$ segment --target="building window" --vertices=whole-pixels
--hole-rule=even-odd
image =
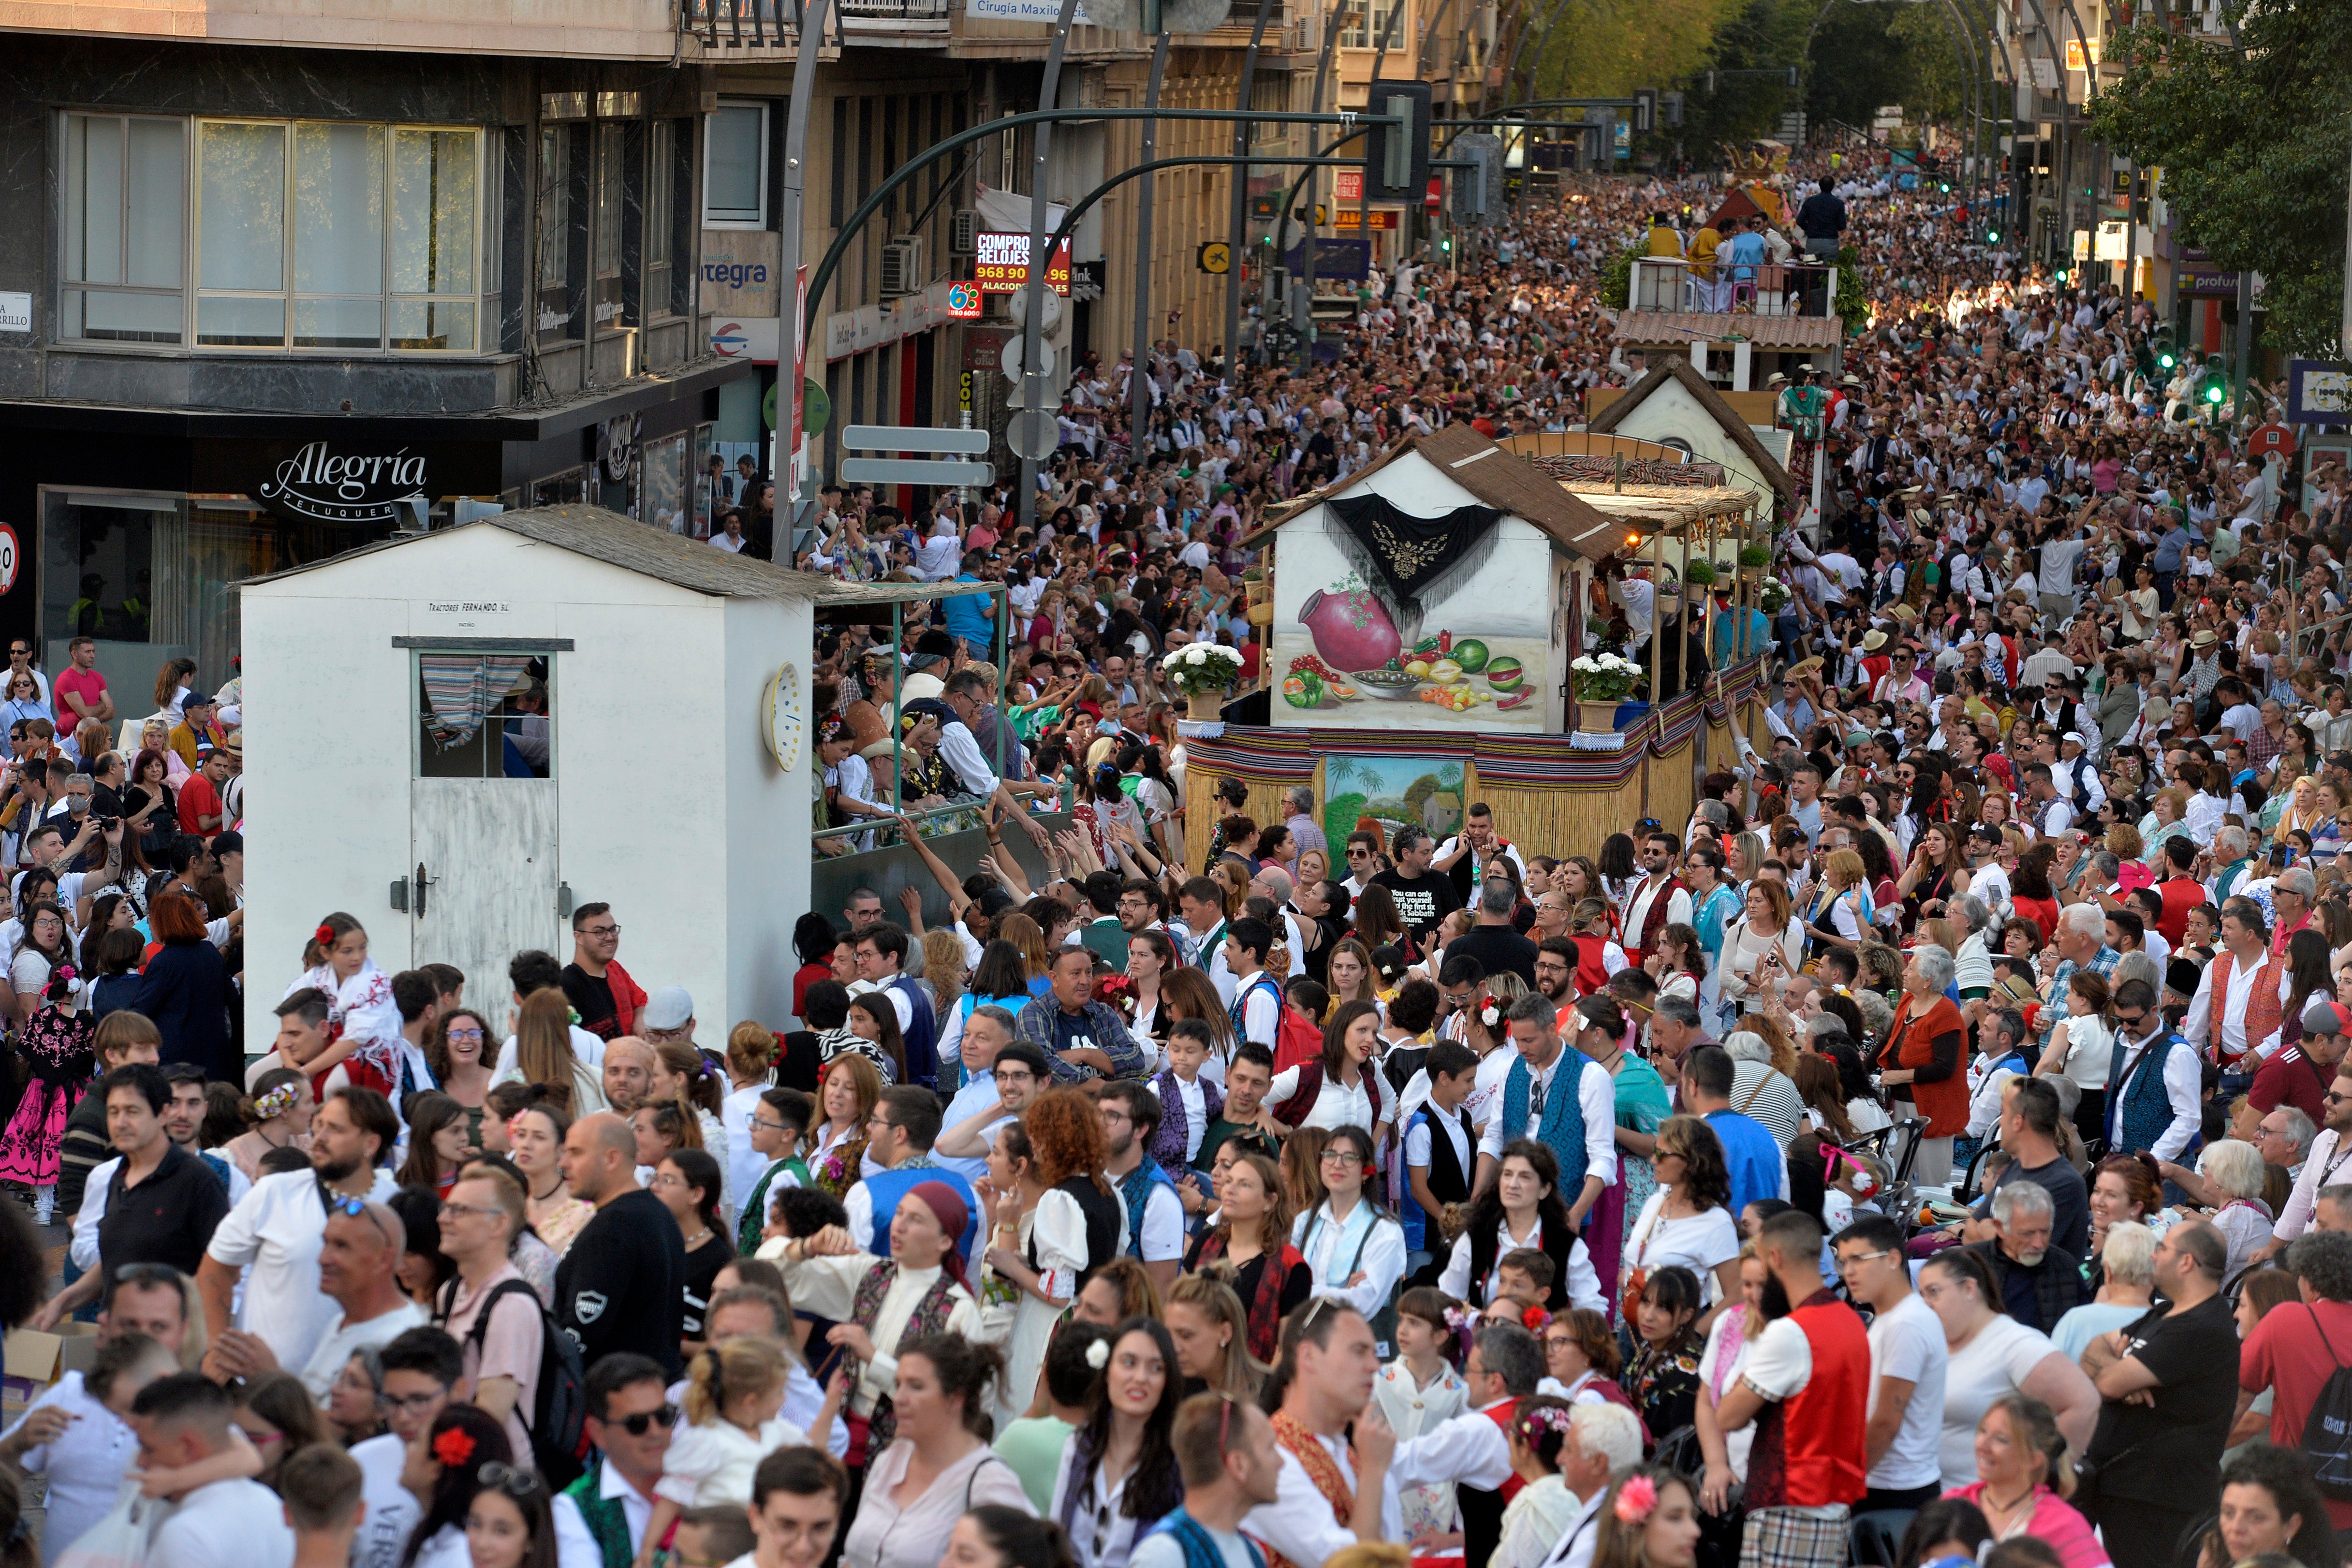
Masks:
[[[625,326],[622,239],[625,194],[626,123],[609,121],[595,125],[596,156],[592,248],[594,269],[593,328],[600,331]]]
[[[535,235],[537,247],[535,331],[541,342],[562,342],[577,335],[571,329],[575,315],[570,269],[572,227],[572,152],[576,136],[566,124],[545,124],[541,128]]]
[[[768,106],[762,103],[723,101],[705,120],[704,203],[702,223],[707,227],[758,229],[766,226]]]
[[[176,344],[184,341],[187,128],[182,120],[68,114],[65,126],[63,295],[59,333],[69,339]]]
[[[671,287],[673,250],[677,214],[675,210],[677,122],[658,119],[649,126],[647,182],[644,232],[643,318],[648,319],[674,313]]]
[[[63,336],[74,340],[184,342],[187,239],[193,232],[194,340],[201,346],[236,349],[473,351],[477,345],[482,135],[475,129],[390,127],[350,122],[194,120],[193,178],[185,121],[108,116],[66,115]]]

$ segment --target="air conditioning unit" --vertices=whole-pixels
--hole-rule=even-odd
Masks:
[[[974,209],[960,209],[953,212],[950,225],[950,249],[952,255],[965,256],[976,254],[976,240],[980,216]]]
[[[924,240],[919,236],[908,236],[887,242],[882,252],[880,292],[887,298],[919,293],[929,283]]]

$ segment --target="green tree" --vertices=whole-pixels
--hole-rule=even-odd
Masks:
[[[2340,3],[2252,8],[2233,0],[2227,6],[2236,40],[2175,35],[2157,25],[2128,29],[2111,41],[2106,57],[2125,63],[2124,78],[2099,94],[2091,115],[2091,136],[2163,171],[2161,194],[2175,210],[2175,233],[2195,237],[2219,267],[2260,271],[2266,280],[2267,344],[2292,352],[2333,354],[2344,279],[2347,166],[2352,141],[2352,6]]]

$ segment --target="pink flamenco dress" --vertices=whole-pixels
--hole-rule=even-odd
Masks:
[[[49,1224],[59,1170],[62,1138],[69,1114],[89,1085],[96,1066],[91,1015],[43,1004],[26,1022],[17,1043],[30,1074],[29,1083],[5,1131],[0,1131],[0,1180],[22,1183],[35,1189],[38,1223]]]

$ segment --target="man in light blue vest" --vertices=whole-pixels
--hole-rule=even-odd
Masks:
[[[2112,1002],[2116,1029],[2105,1106],[2105,1138],[2111,1153],[2147,1153],[2160,1163],[2188,1164],[2201,1143],[2201,1066],[2197,1050],[2168,1027],[2158,1007],[2153,986],[2135,978],[2116,987]],[[2306,1030],[2315,1020],[2331,1030],[2336,1027],[2331,998],[2322,996],[2306,1015]]]
[[[934,1092],[910,1085],[897,1085],[885,1089],[867,1123],[867,1155],[887,1168],[851,1186],[844,1199],[848,1232],[860,1247],[884,1258],[891,1255],[890,1225],[902,1199],[919,1183],[936,1180],[953,1189],[966,1205],[967,1222],[959,1246],[969,1260],[977,1240],[980,1207],[968,1181],[959,1173],[939,1164],[930,1152],[941,1127],[942,1110]]]
[[[1614,1090],[1610,1073],[1582,1049],[1589,1041],[1605,1061],[1621,1050],[1625,1022],[1614,998],[1604,995],[1582,998],[1572,1010],[1580,1037],[1573,1046],[1560,1037],[1555,1005],[1538,993],[1516,999],[1507,1012],[1507,1028],[1517,1057],[1506,1077],[1501,1110],[1488,1120],[1480,1140],[1474,1192],[1483,1190],[1495,1177],[1505,1145],[1520,1137],[1535,1139],[1552,1150],[1561,1166],[1560,1197],[1568,1205],[1571,1226],[1578,1228],[1617,1173],[1614,1148]]]

